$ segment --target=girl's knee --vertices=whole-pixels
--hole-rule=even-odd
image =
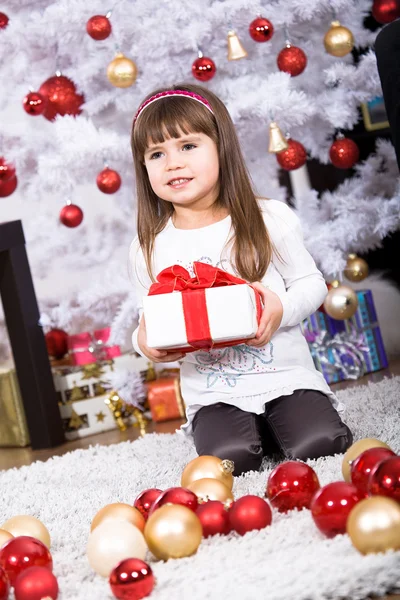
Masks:
[[[326,434],[320,437],[309,440],[305,440],[296,447],[292,448],[290,451],[290,458],[301,460],[314,459],[326,456],[331,456],[344,453],[350,447],[353,442],[353,437],[351,432],[347,425],[343,424],[343,433],[337,436],[337,432],[326,432]]]

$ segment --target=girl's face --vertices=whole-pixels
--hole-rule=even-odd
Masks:
[[[187,134],[183,132],[179,138],[165,138],[161,144],[150,144],[144,155],[144,161],[152,189],[159,198],[172,203],[175,207],[182,206],[199,209],[203,209],[211,207],[217,199],[219,191],[219,160],[217,146],[211,138],[202,133],[191,133]]]

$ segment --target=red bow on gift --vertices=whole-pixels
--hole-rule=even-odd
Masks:
[[[195,350],[206,350],[216,347],[225,347],[239,344],[248,340],[237,340],[230,342],[222,342],[215,345],[211,337],[205,294],[205,290],[209,288],[243,284],[248,283],[244,280],[218,268],[202,262],[193,262],[195,276],[191,277],[188,271],[180,265],[174,265],[163,270],[157,276],[158,281],[152,284],[149,291],[149,295],[165,294],[175,292],[182,292],[182,298],[184,315],[188,344]],[[262,310],[261,297],[258,291],[254,289],[256,300],[257,318],[260,322]],[[175,350],[189,351],[186,348]]]

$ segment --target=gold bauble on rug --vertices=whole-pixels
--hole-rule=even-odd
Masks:
[[[222,460],[217,457],[208,455],[203,455],[194,459],[187,464],[182,474],[181,481],[181,486],[186,488],[192,483],[197,480],[207,478],[213,478],[219,480],[230,489],[232,489],[234,480],[232,474],[234,470],[234,463],[229,460]]]
[[[349,254],[344,272],[345,277],[350,281],[355,282],[359,282],[365,279],[368,275],[369,270],[367,262],[363,259],[359,257],[355,254]]]
[[[393,499],[381,496],[374,496],[365,499],[356,504],[350,513],[347,521],[346,528],[352,542],[355,547],[360,553],[365,554],[384,552],[391,550],[400,550],[400,505]]]
[[[0,548],[8,541],[14,537],[11,533],[3,529],[0,529]]]
[[[200,520],[192,510],[184,506],[176,504],[166,504],[155,511],[149,518],[146,524],[144,533],[146,541],[150,550],[156,558],[166,560],[173,558],[178,558],[187,557],[195,554],[201,542],[203,532]]]
[[[147,546],[143,534],[137,527],[126,521],[110,520],[101,523],[90,534],[87,546],[87,555],[91,568],[97,573],[103,577],[109,577],[110,573],[119,562],[127,558],[137,558],[144,560],[147,550]]]
[[[342,463],[342,473],[344,478],[346,482],[351,482],[351,466],[352,462],[358,458],[363,452],[371,448],[381,447],[384,448],[391,449],[387,444],[377,439],[373,438],[365,438],[355,442],[348,449],[344,455]]]
[[[109,64],[107,68],[107,77],[111,84],[115,86],[115,87],[124,88],[130,87],[135,81],[137,76],[137,68],[136,64],[122,53],[118,53],[115,57]]]
[[[205,478],[194,481],[186,487],[196,494],[200,502],[206,502],[209,500],[218,500],[222,502],[233,501],[234,499],[232,492],[222,481],[212,478]]]
[[[1,525],[0,528],[9,532],[15,537],[22,536],[29,536],[38,539],[50,549],[51,543],[49,532],[43,523],[35,517],[28,515],[18,515],[11,518]]]
[[[329,291],[323,304],[326,313],[335,320],[344,320],[352,317],[358,309],[358,301],[357,296],[354,290],[348,286],[342,284],[336,280],[331,283],[331,288]]]
[[[347,28],[341,25],[342,24],[336,20],[331,23],[331,27],[325,35],[324,40],[325,49],[330,54],[337,57],[343,57],[351,52],[355,44],[353,33]]]
[[[103,508],[98,511],[93,519],[91,526],[91,532],[101,523],[105,521],[114,519],[127,521],[139,528],[143,533],[145,525],[145,520],[139,510],[128,504],[122,503],[113,503],[103,507]]]

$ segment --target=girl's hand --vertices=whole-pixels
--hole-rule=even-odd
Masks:
[[[147,338],[145,320],[143,315],[139,323],[138,339],[138,344],[140,349],[145,356],[150,360],[155,363],[174,362],[179,360],[183,358],[184,354],[182,352],[178,352],[162,350],[158,350],[147,346]]]
[[[266,288],[259,282],[256,282],[251,285],[263,296],[264,308],[259,326],[255,338],[247,342],[247,345],[257,347],[261,347],[268,343],[273,335],[279,327],[282,320],[283,312],[283,307],[279,296],[274,292]]]

